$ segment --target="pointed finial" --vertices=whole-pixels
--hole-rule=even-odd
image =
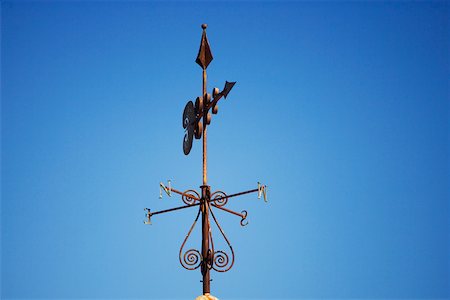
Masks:
[[[201,26],[203,29],[199,51],[196,59],[196,63],[201,67],[204,69],[206,69],[210,63],[213,59],[213,58],[210,47],[207,37],[206,32],[207,24],[202,24]]]

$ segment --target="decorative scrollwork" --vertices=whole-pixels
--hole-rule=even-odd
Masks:
[[[210,206],[210,212],[212,217],[225,240],[229,247],[231,252],[231,261],[227,253],[221,250],[218,250],[214,252],[212,259],[212,267],[215,271],[220,272],[226,272],[231,269],[234,263],[234,251],[229,241],[217,220]]]
[[[185,204],[190,205],[194,204],[199,198],[200,200],[200,195],[194,190],[188,190],[184,192],[183,192],[182,196],[182,200]]]
[[[184,246],[188,239],[199,218],[201,210],[199,209],[198,213],[191,227],[182,244],[180,248],[179,256],[180,264],[186,269],[190,270],[194,270],[198,268],[202,263],[202,256],[200,252],[198,250],[194,249],[190,249],[186,251],[183,256],[183,250]]]
[[[228,199],[226,194],[222,191],[215,191],[211,196],[212,203],[216,205],[217,206],[223,206],[227,203]]]
[[[182,262],[181,260],[180,260],[183,267],[189,270],[194,270],[198,268],[201,265],[202,257],[201,253],[198,250],[194,249],[189,249],[184,253]]]
[[[213,260],[214,265],[218,268],[222,268],[226,267],[229,262],[229,259],[227,254],[223,251],[219,251],[221,250],[214,252],[214,262]]]

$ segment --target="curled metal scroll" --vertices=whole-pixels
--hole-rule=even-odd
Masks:
[[[188,190],[184,192],[183,192],[182,196],[182,200],[185,204],[190,205],[194,204],[199,198],[200,200],[200,195],[194,190]]]
[[[211,199],[212,203],[213,203],[217,206],[223,206],[227,203],[228,199],[226,194],[222,191],[218,190],[220,191],[217,191],[212,194],[211,195]],[[219,198],[221,199],[218,199]],[[219,200],[216,200],[217,199]]]
[[[212,263],[212,267],[215,271],[220,272],[226,272],[231,269],[234,263],[234,258],[235,258],[233,249],[229,241],[221,227],[218,222],[211,208],[210,207],[210,212],[216,224],[225,240],[229,247],[231,251],[231,261],[229,258],[228,254],[224,251],[219,250],[213,252]]]
[[[229,270],[231,267],[231,266],[227,269],[221,270],[216,269],[218,268],[226,268],[226,267],[229,263],[229,259],[227,254],[223,251],[219,251],[221,250],[214,252],[213,266],[214,270],[221,272],[225,272]]]
[[[201,264],[202,257],[200,252],[198,250],[194,249],[189,249],[184,253],[183,257],[182,266],[187,269],[190,270],[194,270],[198,268]],[[181,257],[180,260],[181,262]]]
[[[199,218],[201,210],[199,209],[198,213],[189,231],[180,248],[179,257],[180,263],[185,269],[190,270],[194,270],[200,267],[200,266],[202,262],[202,256],[200,252],[195,249],[191,249],[187,250],[183,255],[183,248],[189,237],[195,225]]]

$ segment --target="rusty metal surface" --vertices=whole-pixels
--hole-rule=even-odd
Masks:
[[[226,194],[225,193],[225,192],[219,190],[219,191],[214,192],[211,196],[211,201],[214,205],[219,206],[223,206],[227,203],[228,199]]]
[[[234,264],[235,254],[234,256],[234,251],[228,239],[220,225],[217,220],[212,210],[210,210],[211,215],[213,218],[222,235],[229,247],[231,252],[231,262],[226,252],[222,250],[216,251],[214,252],[213,257],[213,262],[212,267],[215,271],[222,272],[226,272],[231,269]]]
[[[201,113],[203,120],[203,144],[202,142],[203,149],[203,153],[202,157],[203,159],[203,185],[207,185],[207,124],[205,118],[206,120],[205,114],[206,116],[207,111],[204,106],[204,108],[202,114]],[[203,78],[202,82],[203,90],[203,95],[206,95],[207,85],[207,81],[206,69],[203,69]],[[200,120],[199,123],[201,122]]]
[[[178,210],[189,208],[191,207],[200,205],[200,203],[194,203],[196,204],[182,206],[169,209],[158,211],[151,213],[150,212],[150,217],[154,215],[161,214]]]
[[[226,81],[224,88],[222,92],[222,93],[224,97],[225,99],[229,93],[236,83],[237,82],[230,82]]]
[[[187,250],[183,255],[183,250],[184,246],[189,238],[191,233],[195,226],[199,218],[201,210],[199,208],[199,210],[195,219],[180,248],[179,255],[180,264],[186,269],[190,270],[194,270],[198,268],[201,264],[203,260],[201,254],[198,250],[194,249],[191,249]]]
[[[218,201],[224,199],[228,199],[234,197],[243,195],[255,192],[258,192],[258,189],[254,189],[250,190],[233,194],[226,196],[228,195],[222,196],[220,196],[214,199],[210,200],[211,201]]]
[[[195,61],[202,67],[202,94],[196,98],[195,105],[191,100],[187,103],[183,112],[183,127],[185,131],[183,142],[183,151],[185,155],[189,154],[192,148],[194,138],[202,139],[202,184],[199,192],[193,189],[182,191],[172,188],[170,180],[168,187],[160,183],[160,199],[163,189],[170,198],[173,193],[179,195],[185,205],[154,212],[145,207],[145,224],[151,224],[151,217],[157,215],[194,207],[198,208],[197,214],[179,250],[179,260],[181,265],[188,270],[200,269],[202,276],[202,286],[204,294],[210,294],[210,271],[227,272],[233,267],[235,259],[234,251],[229,240],[214,214],[214,208],[241,218],[240,225],[246,227],[248,214],[245,209],[240,213],[225,207],[231,198],[257,192],[259,199],[263,194],[266,201],[266,187],[258,182],[258,188],[229,195],[219,189],[211,194],[211,189],[208,184],[207,161],[207,128],[211,122],[212,116],[209,111],[211,108],[214,115],[218,113],[218,103],[222,97],[226,99],[236,82],[226,82],[222,91],[217,88],[212,89],[212,95],[207,93],[207,76],[206,69],[213,59],[211,50],[206,33],[207,24],[202,24],[202,35],[199,50]],[[201,233],[202,237],[201,250],[191,248],[185,251],[184,249],[199,219],[201,214]],[[211,228],[211,216],[222,237],[229,249],[216,249]]]
[[[210,197],[210,187],[207,185],[201,185],[202,193],[202,197],[200,201],[200,205],[202,213],[202,252],[203,259],[201,267],[201,271],[203,278],[202,285],[203,283],[203,293],[210,293],[210,268],[207,266],[211,265],[211,255],[209,235],[210,231],[209,217],[210,207],[209,203]]]
[[[192,205],[196,202],[194,201],[199,201],[200,196],[199,195],[195,190],[186,190],[182,195],[182,200],[185,204],[190,205]]]
[[[207,26],[206,24],[202,24],[203,31],[202,33],[201,42],[198,54],[196,59],[196,63],[200,65],[205,70],[213,59],[208,39],[207,40],[206,30]]]

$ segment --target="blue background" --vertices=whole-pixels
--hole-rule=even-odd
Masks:
[[[215,86],[222,88],[225,80],[238,82],[228,98],[220,102],[219,114],[213,117],[208,136],[210,186],[231,193],[255,188],[257,180],[269,185],[267,205],[254,194],[231,200],[228,207],[240,211],[247,208],[249,225],[241,229],[238,216],[216,212],[236,252],[236,264],[228,274],[213,273],[212,293],[220,298],[449,298],[449,255],[449,7],[447,2],[211,2],[27,2],[1,1],[1,152],[1,298],[193,298],[201,293],[200,271],[185,271],[178,262],[178,249],[196,214],[195,208],[154,217],[152,226],[143,226],[144,206],[155,210],[181,205],[180,197],[158,199],[158,182],[172,179],[173,187],[183,190],[201,186],[201,145],[198,140],[187,158],[182,152],[181,114],[186,102],[201,94],[201,69],[194,63],[201,36],[200,23],[208,23],[208,37],[215,58],[208,69],[208,91]],[[196,231],[190,245],[199,247],[200,231]]]

